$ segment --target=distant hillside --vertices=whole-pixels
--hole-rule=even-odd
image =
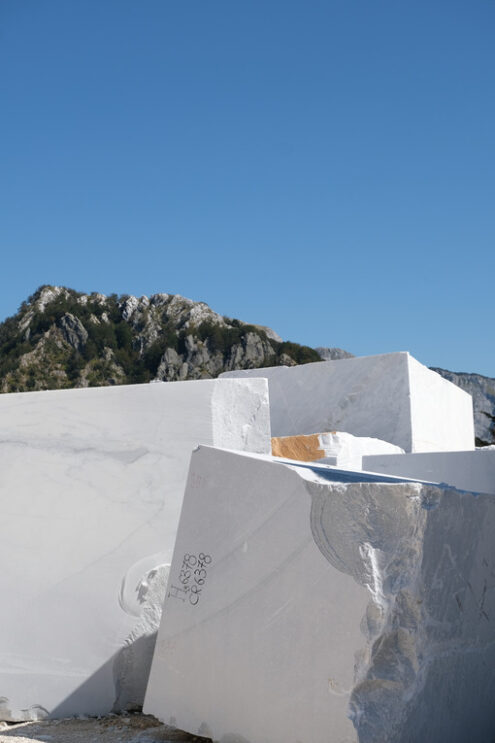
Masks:
[[[0,324],[0,391],[7,392],[134,383],[162,380],[167,381],[212,378],[227,370],[279,365],[293,365],[321,360],[315,349],[284,341],[270,329],[245,323],[219,315],[203,303],[190,300],[178,295],[156,294],[150,297],[85,294],[63,287],[41,286],[21,307],[18,313]]]
[[[339,360],[347,358],[353,358],[354,355],[344,350],[339,348],[335,348],[317,347],[315,350],[318,352],[320,359],[326,361]]]
[[[7,392],[138,383],[156,380],[170,381],[215,378],[223,371],[279,365],[294,365],[317,361],[350,358],[353,354],[338,348],[313,348],[282,340],[272,329],[219,315],[203,302],[196,302],[178,295],[160,294],[140,297],[81,293],[68,288],[44,285],[20,306],[18,313],[0,324],[0,392]],[[495,444],[495,380],[475,374],[454,373],[443,369],[434,370],[473,395],[477,444]]]

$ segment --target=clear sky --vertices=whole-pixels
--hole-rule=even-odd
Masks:
[[[425,364],[495,376],[494,309],[495,239],[495,0],[61,0],[0,0],[0,243],[1,257],[0,320],[11,314],[41,283],[62,284],[78,290],[137,294],[176,293],[209,303],[219,313],[271,326],[285,338],[310,345],[340,346],[359,356],[406,349]]]

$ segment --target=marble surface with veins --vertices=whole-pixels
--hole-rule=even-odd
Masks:
[[[198,444],[213,444],[260,452],[271,451],[267,389],[265,380],[213,380],[0,395],[0,511],[2,531],[0,542],[0,720],[26,720],[82,714],[98,714],[142,705],[176,533],[191,452]]]

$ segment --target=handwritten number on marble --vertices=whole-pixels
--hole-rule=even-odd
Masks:
[[[172,598],[177,598],[183,602],[187,600],[193,606],[197,605],[208,576],[207,567],[211,565],[212,561],[212,557],[208,554],[202,552],[197,556],[192,554],[186,553],[183,558],[179,573],[177,585],[172,585],[167,595]]]

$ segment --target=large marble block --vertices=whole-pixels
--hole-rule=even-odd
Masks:
[[[470,395],[422,365],[406,352],[312,363],[293,367],[278,367],[228,372],[220,376],[242,378],[265,377],[269,383],[272,436],[278,437],[337,430],[360,436],[377,438],[398,446],[408,452],[425,451],[465,450],[474,449],[474,430],[472,400]]]
[[[144,708],[165,722],[223,743],[246,740],[255,743],[431,743],[439,741],[483,743],[492,739],[495,732],[493,709],[495,690],[495,498],[434,485],[315,466],[288,464],[275,460],[202,447],[193,454],[168,587]]]
[[[368,437],[360,437],[344,432],[333,431],[325,433],[272,438],[272,455],[279,457],[305,461],[316,461],[320,463],[333,465],[347,469],[358,470],[362,469],[362,459],[364,455],[379,454],[401,454],[405,452],[399,447],[379,439]]]
[[[437,482],[445,483],[460,489],[495,494],[495,449],[487,448],[473,451],[453,452],[419,453],[403,455],[388,454],[363,456],[362,464],[363,470]]]
[[[78,714],[98,714],[142,703],[172,554],[191,452],[201,442],[261,452],[271,451],[267,387],[263,380],[213,380],[0,395],[0,600],[0,719],[14,720]]]

